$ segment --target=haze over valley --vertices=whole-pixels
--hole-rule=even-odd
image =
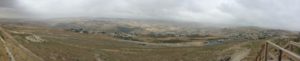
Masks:
[[[296,48],[300,39],[299,16],[299,7],[300,1],[294,0],[288,0],[284,1],[278,0],[196,0],[110,0],[42,0],[38,1],[34,0],[0,0],[0,61],[247,61],[276,60],[280,57],[283,57],[282,60],[291,61],[297,61],[299,52]],[[266,48],[275,45],[275,48]],[[292,53],[285,53],[290,50]]]

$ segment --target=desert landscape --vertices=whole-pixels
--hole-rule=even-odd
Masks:
[[[300,1],[292,0],[0,0],[0,61],[300,61],[300,24],[299,12]]]
[[[242,60],[251,61],[257,56],[260,49],[261,44],[268,40],[278,40],[283,41],[296,40],[299,33],[295,32],[275,29],[270,29],[255,27],[225,27],[203,26],[193,23],[184,24],[183,22],[174,23],[166,21],[162,22],[158,21],[146,21],[130,19],[90,19],[82,18],[80,19],[68,19],[71,21],[64,21],[64,19],[58,20],[54,22],[26,20],[17,21],[13,21],[2,19],[1,24],[2,29],[1,31],[2,37],[6,42],[1,43],[5,45],[1,47],[8,48],[13,54],[14,60],[39,61],[204,61],[237,60]],[[4,54],[2,60],[8,60],[4,57],[11,57]],[[118,22],[110,21],[112,20],[122,20]],[[3,48],[2,54],[6,53]]]

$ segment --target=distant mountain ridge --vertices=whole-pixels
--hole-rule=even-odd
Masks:
[[[19,11],[17,9],[9,8],[0,7],[0,18],[24,18],[29,17],[28,15],[30,14],[25,14],[25,12]]]
[[[118,34],[129,35],[144,35],[148,36],[153,35],[167,35],[171,36],[172,35],[176,36],[183,35],[187,36],[196,35],[209,35],[218,37],[222,37],[232,39],[244,40],[242,39],[249,40],[254,40],[275,37],[292,35],[294,33],[289,31],[283,30],[269,29],[251,26],[236,26],[232,27],[228,26],[228,27],[223,26],[217,27],[219,26],[212,26],[201,23],[182,22],[178,21],[167,21],[159,20],[161,21],[156,20],[150,21],[152,20],[146,20],[126,19],[107,19],[109,18],[103,19],[99,19],[91,18],[93,19],[80,18],[76,18],[72,19],[55,19],[63,22],[57,22],[53,25],[51,27],[64,29],[76,31],[83,33],[95,34],[104,33]]]

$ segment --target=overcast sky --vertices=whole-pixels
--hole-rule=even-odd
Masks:
[[[33,14],[39,17],[99,17],[122,18],[134,18],[157,19],[179,20],[186,21],[192,21],[212,23],[221,24],[228,24],[245,25],[265,27],[285,29],[294,30],[300,30],[300,14],[300,0],[0,0],[0,9],[3,8]]]

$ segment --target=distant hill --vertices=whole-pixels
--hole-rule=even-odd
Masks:
[[[10,8],[6,8],[0,7],[0,18],[24,18],[28,17],[28,15],[21,11],[19,11],[16,9]]]
[[[152,37],[156,38],[159,37],[175,37],[179,36],[190,37],[200,37],[207,36],[220,38],[224,38],[234,40],[253,40],[264,39],[274,37],[279,37],[292,35],[295,33],[288,31],[284,30],[270,29],[251,26],[225,26],[209,25],[202,23],[185,22],[179,21],[156,20],[151,20],[129,19],[122,19],[100,18],[62,18],[60,19],[55,19],[52,24],[51,27],[55,28],[59,28],[73,31],[82,33],[93,34],[99,34],[104,33],[112,35],[123,38],[124,37],[132,39],[136,39]],[[48,20],[51,21],[53,20]]]

